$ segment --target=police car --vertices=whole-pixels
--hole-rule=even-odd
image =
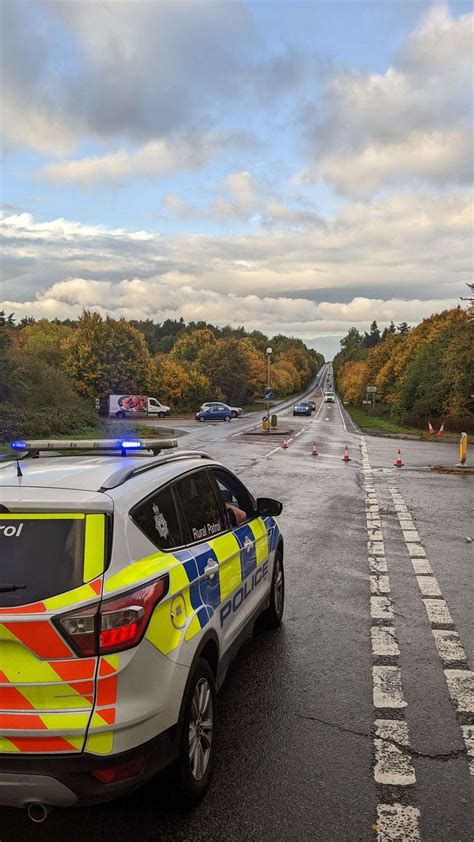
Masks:
[[[169,765],[183,801],[191,804],[201,799],[209,783],[215,745],[216,695],[232,658],[257,619],[268,628],[281,623],[284,598],[283,541],[275,519],[282,509],[280,502],[267,498],[255,499],[233,473],[201,451],[175,451],[176,440],[118,441],[31,441],[12,444],[17,457],[0,464],[0,804],[27,808],[31,819],[42,822],[51,807],[105,801],[132,790]]]

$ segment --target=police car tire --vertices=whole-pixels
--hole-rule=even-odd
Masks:
[[[269,605],[261,614],[259,620],[259,624],[262,628],[271,629],[278,627],[281,623],[284,609],[284,577],[283,554],[280,547],[276,554],[272,580]],[[277,607],[276,592],[276,582],[279,570],[281,571],[282,579],[282,595],[280,608]]]
[[[216,715],[217,701],[214,675],[207,661],[199,657],[187,687],[180,726],[179,756],[175,769],[175,780],[182,805],[191,807],[198,803],[204,796],[209,784],[212,769],[215,746]],[[189,729],[192,712],[193,696],[199,681],[204,678],[206,680],[211,692],[212,700],[212,738],[209,757],[206,769],[202,778],[197,781],[192,773],[189,755]]]

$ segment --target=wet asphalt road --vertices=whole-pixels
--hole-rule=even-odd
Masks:
[[[203,448],[235,470],[256,496],[275,496],[285,504],[280,523],[285,540],[286,604],[282,629],[250,638],[232,664],[219,697],[219,730],[214,774],[208,797],[192,814],[182,815],[161,777],[140,792],[111,804],[65,811],[56,810],[42,826],[31,825],[25,815],[6,810],[0,821],[0,840],[144,840],[322,840],[371,840],[377,837],[377,804],[411,804],[420,811],[419,824],[421,839],[466,842],[474,837],[473,792],[461,727],[470,721],[468,711],[457,717],[390,491],[395,487],[411,515],[471,667],[474,663],[473,611],[474,545],[466,542],[466,536],[473,537],[473,478],[432,474],[425,465],[456,462],[456,446],[365,437],[379,504],[397,633],[410,742],[409,753],[417,783],[402,787],[383,786],[374,782],[374,720],[369,573],[365,495],[361,462],[361,438],[339,405],[323,404],[311,419],[282,414],[280,422],[295,429],[287,451],[265,439],[238,434],[257,419],[245,419],[210,426],[185,423],[181,447]],[[393,468],[396,448],[401,445],[405,468]],[[352,459],[346,465],[341,459],[346,442]],[[314,439],[320,456],[310,456]],[[401,831],[398,840],[410,838]]]

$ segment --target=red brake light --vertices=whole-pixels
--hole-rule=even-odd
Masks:
[[[135,647],[143,638],[151,616],[155,607],[168,591],[170,577],[166,576],[119,596],[79,611],[75,611],[55,618],[56,625],[80,656],[88,656],[123,651]]]

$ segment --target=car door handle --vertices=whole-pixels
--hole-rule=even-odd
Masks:
[[[204,569],[204,573],[206,577],[211,578],[218,572],[219,566],[218,562],[213,560],[214,559],[209,559],[205,568]]]

